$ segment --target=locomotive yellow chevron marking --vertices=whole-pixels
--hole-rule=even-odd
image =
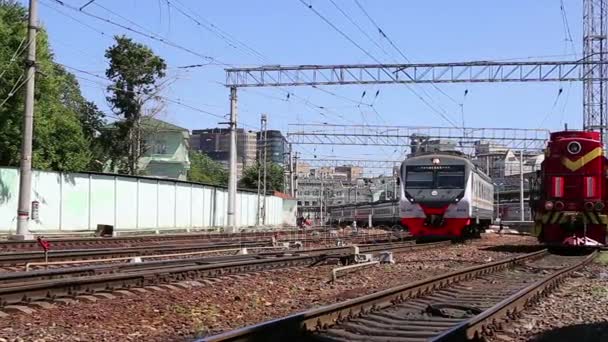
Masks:
[[[551,218],[550,223],[551,224],[555,224],[559,222],[559,220],[561,217],[562,216],[560,212],[554,212]]]
[[[581,168],[591,161],[598,157],[603,155],[602,147],[598,147],[584,155],[575,161],[573,161],[566,157],[562,157],[562,164],[571,171],[575,171]]]
[[[598,215],[598,216],[600,223],[605,225],[608,224],[608,216],[606,215],[600,215],[602,214]]]

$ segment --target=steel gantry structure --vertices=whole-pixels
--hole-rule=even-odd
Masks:
[[[447,139],[455,143],[460,148],[474,148],[478,142],[487,142],[515,149],[538,150],[543,148],[549,137],[549,131],[544,129],[491,128],[469,128],[418,126],[397,126],[363,125],[310,124],[290,124],[287,137],[292,144],[337,145],[368,145],[404,147],[413,146],[413,139],[422,138],[429,140],[438,139]]]
[[[354,166],[361,167],[367,169],[390,169],[401,164],[402,160],[377,160],[355,159],[338,159],[316,158],[300,158],[299,162],[307,164],[312,167],[326,167],[349,166]]]
[[[274,87],[297,86],[348,85],[416,83],[514,82],[551,82],[580,81],[584,79],[589,79],[595,82],[602,80],[604,76],[600,72],[605,61],[592,59],[588,61],[584,59],[579,61],[512,62],[499,62],[483,61],[455,63],[393,64],[310,65],[282,66],[267,66],[247,68],[232,68],[226,70],[226,87]]]
[[[550,82],[583,81],[584,130],[599,130],[603,135],[607,122],[606,69],[607,65],[606,56],[607,23],[608,15],[607,0],[583,0],[584,14],[583,58],[575,61],[502,62],[486,61],[451,63],[370,64],[332,65],[267,66],[248,68],[226,68],[226,87],[230,88],[231,109],[230,114],[231,141],[228,204],[228,226],[235,230],[236,186],[236,141],[237,89],[243,87],[319,86],[326,85],[371,84],[457,83],[472,82]]]

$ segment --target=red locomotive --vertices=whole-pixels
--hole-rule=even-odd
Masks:
[[[607,160],[604,156],[599,132],[563,131],[551,134],[545,154],[545,159],[541,165],[541,169],[531,181],[531,193],[530,204],[534,217],[534,232],[540,242],[548,244],[583,245],[604,245],[606,241],[606,234],[608,219],[606,206],[607,194],[606,170]]]

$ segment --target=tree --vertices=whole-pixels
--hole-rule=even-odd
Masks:
[[[50,49],[47,35],[44,29],[40,29],[37,36],[37,67],[34,114],[33,167],[40,169],[66,171],[80,171],[86,169],[90,162],[89,140],[83,131],[79,117],[81,105],[85,101],[80,92],[79,86],[74,77],[53,61],[53,55]],[[22,119],[24,103],[24,65],[27,48],[27,11],[15,1],[0,1],[0,65],[0,147],[0,165],[18,166],[20,157]]]
[[[151,49],[124,36],[115,36],[115,44],[106,50],[105,57],[109,59],[109,65],[105,75],[114,83],[107,88],[111,95],[106,98],[112,106],[115,113],[124,117],[125,119],[115,124],[114,138],[118,138],[123,143],[117,144],[113,150],[113,164],[126,160],[126,165],[122,165],[127,172],[133,175],[137,173],[138,160],[145,152],[145,148],[142,144],[142,137],[139,123],[146,110],[155,113],[162,109],[162,102],[159,94],[163,87],[162,80],[165,76],[166,64],[162,58],[154,54]]]
[[[188,179],[189,181],[213,184],[218,185],[227,185],[228,179],[228,174],[223,165],[213,160],[205,154],[195,151],[189,151],[190,169],[188,172]]]
[[[269,162],[267,165],[267,190],[271,190],[278,191],[282,192],[284,183],[284,169],[279,165],[275,163]],[[253,189],[257,189],[258,183],[258,169],[263,168],[263,164],[257,163],[247,168],[243,171],[243,175],[238,185],[242,188]],[[263,185],[263,179],[262,181],[262,187]]]

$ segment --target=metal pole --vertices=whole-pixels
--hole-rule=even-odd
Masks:
[[[261,224],[261,210],[262,206],[261,199],[261,172],[262,174],[261,167],[261,162],[262,154],[260,149],[262,140],[263,124],[263,119],[261,119],[260,129],[257,149],[257,171],[258,175],[257,186],[257,204],[256,223],[259,227]]]
[[[237,178],[237,134],[236,130],[237,122],[237,87],[230,87],[230,100],[231,104],[230,109],[230,120],[229,124],[230,128],[230,149],[228,195],[227,222],[228,223],[227,232],[232,233],[236,231],[236,222],[235,218],[236,200]]]
[[[324,224],[324,222],[323,217],[324,219],[323,210],[324,190],[323,178],[323,174],[321,174],[321,183],[320,202],[320,223],[322,227]]]
[[[525,220],[524,213],[524,185],[523,164],[523,150],[520,150],[520,220],[523,221]]]
[[[293,192],[293,195],[296,199],[298,195],[297,191],[298,187],[298,178],[299,180],[298,171],[298,152],[295,152],[294,154],[295,176]]]
[[[262,224],[266,225],[266,203],[267,181],[267,118],[266,114],[262,114],[262,119],[261,117],[263,128],[263,197],[262,220]]]
[[[24,116],[21,151],[20,172],[19,201],[17,215],[17,230],[14,239],[24,240],[33,238],[28,229],[29,219],[32,169],[31,171],[32,155],[33,123],[36,63],[36,38],[38,29],[37,24],[38,19],[37,12],[37,0],[30,0],[29,5],[28,34],[28,53],[26,63],[26,69],[27,79],[25,101]]]
[[[500,216],[500,186],[497,186],[497,218],[501,218],[502,221],[502,218]]]
[[[289,179],[290,185],[290,195],[295,198],[294,184],[295,186],[294,177],[294,171],[293,158],[292,145],[290,142],[289,147],[289,165],[290,181]]]

